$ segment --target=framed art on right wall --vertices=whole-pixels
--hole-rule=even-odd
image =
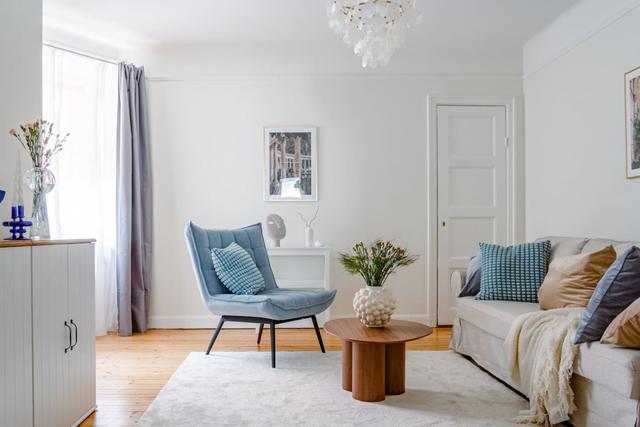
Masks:
[[[627,178],[636,178],[640,177],[640,66],[625,74],[625,111],[626,147],[626,174]]]

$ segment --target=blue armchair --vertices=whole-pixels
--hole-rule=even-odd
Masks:
[[[308,318],[312,320],[321,351],[325,351],[318,325],[316,315],[327,309],[332,304],[337,291],[290,289],[284,289],[277,286],[270,264],[262,233],[261,223],[234,230],[207,230],[190,223],[186,227],[185,235],[194,270],[202,298],[208,310],[212,313],[221,317],[205,354],[209,354],[225,321],[255,323],[260,325],[257,340],[259,345],[265,323],[270,326],[271,351],[272,367],[275,368],[275,325],[283,323]],[[245,249],[252,257],[265,280],[265,290],[255,295],[236,295],[227,290],[219,280],[214,268],[211,252],[211,248],[224,248],[234,242]]]

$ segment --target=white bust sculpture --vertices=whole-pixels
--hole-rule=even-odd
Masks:
[[[280,247],[280,242],[286,235],[286,227],[284,221],[282,217],[276,214],[269,214],[266,220],[266,226],[269,237],[274,240],[274,247]]]

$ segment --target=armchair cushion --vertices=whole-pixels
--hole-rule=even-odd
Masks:
[[[321,313],[329,307],[335,298],[337,290],[316,290],[281,288],[266,290],[255,295],[218,294],[209,299],[207,303],[208,308],[211,312],[216,314],[267,318],[277,320],[283,320],[309,316]]]
[[[210,295],[225,294],[230,292],[221,282],[216,274],[211,253],[212,248],[224,248],[234,242],[247,251],[265,280],[265,290],[277,288],[262,235],[261,224],[256,224],[235,230],[223,230],[205,229],[189,223],[186,230],[187,241],[197,279],[200,285],[203,298],[207,299]]]
[[[213,247],[211,251],[214,267],[217,275],[225,287],[235,294],[248,295],[253,295],[265,289],[265,281],[248,252],[233,241],[230,245],[223,249]]]

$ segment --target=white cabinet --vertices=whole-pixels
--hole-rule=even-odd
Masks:
[[[21,353],[30,361],[29,370],[32,375],[28,384],[32,417],[19,423],[6,423],[4,414],[0,414],[0,425],[62,427],[76,425],[95,409],[95,384],[94,251],[94,243],[82,241],[74,243],[56,242],[34,242],[29,247],[11,248],[0,248],[0,261],[3,253],[22,252],[27,261],[21,264],[28,278],[23,285],[30,290],[28,303],[23,306],[30,320],[29,329],[24,331],[24,339],[33,345]]]
[[[31,426],[33,422],[32,389],[31,293],[31,252],[29,247],[19,247],[15,248],[0,248],[0,426]]]
[[[32,247],[33,335],[33,344],[34,426],[69,426],[70,420],[65,411],[66,390],[68,373],[68,348],[72,337],[67,315],[68,309],[67,285],[68,281],[68,250],[66,245]]]
[[[69,353],[70,377],[69,400],[69,408],[71,415],[71,419],[74,423],[80,421],[90,414],[96,408],[96,361],[95,338],[95,287],[94,250],[93,245],[69,245],[69,309],[68,314],[74,334],[74,344],[72,349]]]
[[[331,289],[330,280],[330,247],[310,248],[304,247],[296,248],[274,247],[267,249],[272,270],[277,284],[281,288]],[[281,325],[281,327],[311,327],[310,321],[297,321]],[[316,317],[320,325],[329,320],[329,309]]]

